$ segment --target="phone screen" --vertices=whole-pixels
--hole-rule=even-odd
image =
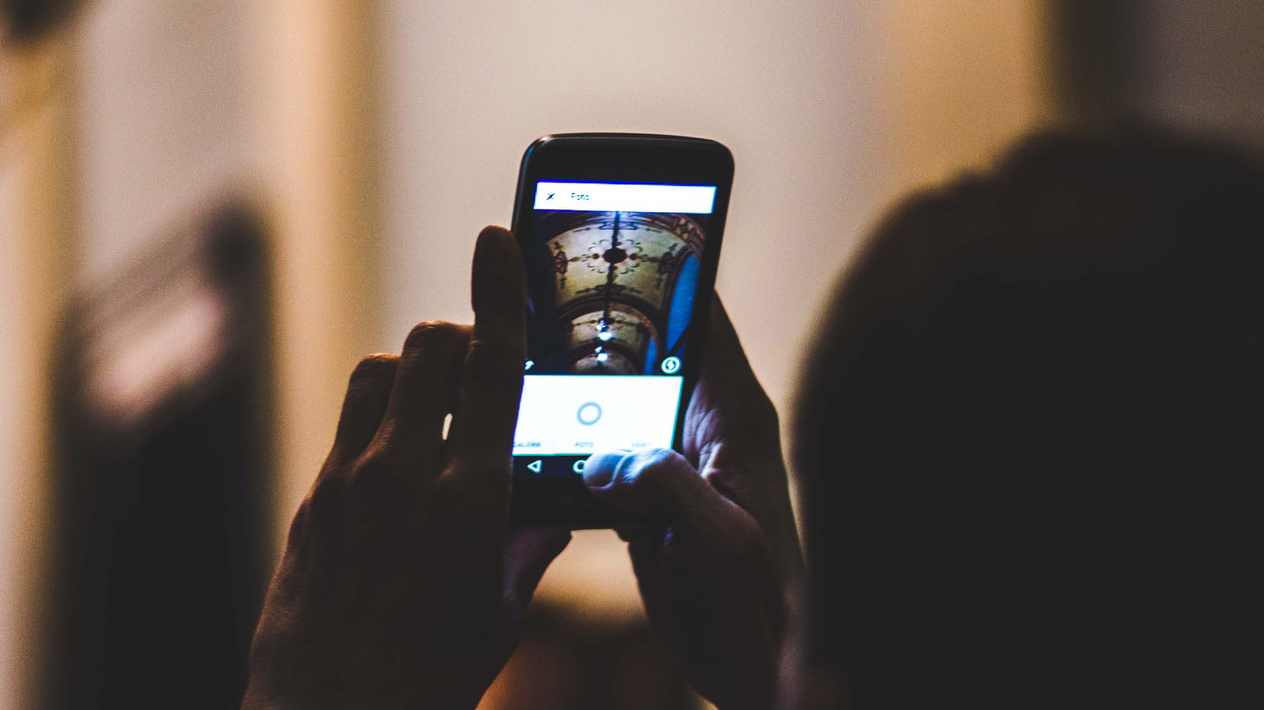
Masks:
[[[529,224],[521,228],[530,305],[528,320],[528,358],[513,451],[515,475],[537,478],[573,478],[581,474],[585,458],[596,452],[647,446],[669,448],[675,443],[693,350],[690,341],[707,234],[716,203],[717,185],[537,181],[535,185]]]

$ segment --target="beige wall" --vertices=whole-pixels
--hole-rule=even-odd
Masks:
[[[1182,128],[1218,135],[1264,148],[1264,31],[1264,5],[1256,0],[1204,0],[1194,3],[1177,0],[1150,0],[1139,34],[1143,36],[1136,61],[1140,72],[1138,93],[1142,110],[1151,116]]]
[[[51,343],[56,315],[65,291],[66,255],[74,230],[74,206],[69,197],[73,188],[73,152],[65,137],[71,125],[72,51],[66,38],[55,39],[4,54],[2,66],[9,84],[0,137],[0,283],[0,463],[0,708],[20,708],[40,637],[38,621],[43,594],[38,573],[43,561],[48,495],[46,484],[48,446],[46,420]]]
[[[277,547],[278,554],[293,514],[311,484],[331,443],[348,374],[362,355],[380,348],[379,230],[377,224],[375,89],[373,5],[339,0],[279,0],[261,13],[260,71],[266,88],[257,99],[263,143],[261,177],[271,208],[276,274],[276,352],[278,411]]]
[[[0,592],[0,703],[13,696],[17,624],[19,616],[15,571],[20,569],[14,539],[18,528],[16,517],[21,508],[17,490],[19,472],[24,468],[19,446],[19,431],[3,426],[0,430],[0,542]],[[18,203],[18,176],[12,167],[14,147],[7,136],[0,140],[0,224],[0,302],[11,303],[19,296],[16,282],[19,253],[17,226],[12,218]],[[20,354],[10,345],[0,348],[0,402],[15,403],[20,399]],[[22,326],[12,310],[4,309],[0,311],[0,343],[20,343]],[[13,404],[6,404],[0,414],[5,421],[12,421]]]
[[[1051,85],[1047,70],[1044,3],[1026,0],[889,0],[883,4],[882,38],[888,63],[888,91],[883,93],[883,116],[889,127],[889,156],[897,184],[903,186],[941,182],[967,169],[983,167],[1022,132],[1048,123],[1052,115]]]

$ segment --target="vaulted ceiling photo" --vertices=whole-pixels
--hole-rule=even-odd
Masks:
[[[555,281],[554,304],[557,332],[566,339],[564,346],[571,372],[615,374],[653,374],[660,359],[679,349],[692,308],[694,287],[704,234],[698,223],[685,215],[619,212],[572,213],[551,223],[550,233],[556,234],[546,242]]]

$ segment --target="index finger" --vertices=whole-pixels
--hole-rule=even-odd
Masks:
[[[469,465],[470,473],[483,472],[490,476],[507,475],[522,385],[525,356],[525,317],[526,299],[522,259],[515,239],[508,231],[498,227],[487,227],[479,235],[472,268],[472,301],[475,319],[460,384],[457,409],[451,425],[449,448],[454,460]]]
[[[761,385],[751,366],[720,297],[717,293],[712,300],[707,335],[707,344],[694,397],[690,404],[686,426],[686,449],[690,455],[699,455],[703,443],[688,434],[697,432],[689,425],[705,414],[710,414],[708,437],[721,439],[740,448],[772,451],[780,458],[780,427],[775,407]]]
[[[723,380],[723,386],[739,386],[748,397],[751,390],[763,391],[745,353],[733,324],[718,294],[712,297],[707,336],[707,350],[702,365],[703,379]]]

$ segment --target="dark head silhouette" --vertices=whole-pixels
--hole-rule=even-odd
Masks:
[[[1044,135],[1024,141],[991,174],[968,177],[910,200],[891,213],[840,284],[805,373],[795,420],[796,450],[812,584],[807,663],[828,677],[841,678],[848,707],[1029,707],[1033,705],[1139,707],[1151,702],[1209,707],[1239,691],[1253,675],[1236,646],[1259,639],[1248,631],[1246,612],[1259,604],[1252,569],[1257,566],[1262,423],[1261,332],[1264,327],[1264,177],[1249,161],[1225,148],[1143,131],[1103,136]]]

